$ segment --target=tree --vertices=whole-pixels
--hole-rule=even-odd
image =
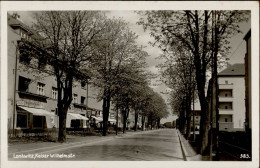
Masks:
[[[63,143],[66,139],[66,120],[67,112],[72,100],[72,92],[73,82],[77,79],[83,79],[88,77],[88,74],[84,73],[86,71],[85,66],[89,61],[92,56],[91,47],[92,43],[97,35],[100,33],[103,27],[104,16],[98,12],[92,11],[59,11],[57,12],[51,11],[41,12],[35,14],[36,23],[34,25],[34,29],[38,31],[39,37],[34,43],[39,46],[46,52],[45,56],[49,54],[48,63],[53,67],[47,72],[51,75],[55,75],[57,81],[58,99],[57,105],[59,120],[59,132],[58,141]]]
[[[194,76],[195,76],[194,66],[193,61],[193,59],[190,53],[184,49],[180,47],[175,47],[173,46],[170,51],[164,52],[164,54],[160,57],[166,60],[165,61],[164,63],[159,65],[163,79],[162,79],[167,86],[173,90],[178,90],[183,94],[182,101],[180,104],[175,104],[178,106],[183,106],[181,107],[185,110],[181,112],[186,114],[184,115],[186,116],[181,118],[186,120],[181,123],[186,123],[187,120],[186,138],[188,139],[190,138],[191,126],[191,107],[192,95],[195,89],[196,85]],[[171,96],[179,96],[177,95],[171,94]],[[185,125],[183,125],[183,131]],[[182,116],[185,114],[180,114]]]
[[[229,44],[228,39],[238,32],[239,32],[239,23],[246,20],[248,15],[248,11],[218,11],[216,17],[218,20],[216,24],[218,28],[217,35],[218,33],[217,40],[212,41],[211,37],[212,31],[216,31],[216,29],[212,27],[213,18],[215,18],[212,11],[200,11],[197,10],[193,11],[150,11],[140,12],[143,16],[138,23],[143,25],[145,29],[151,29],[151,34],[155,40],[154,44],[158,44],[163,51],[167,51],[172,46],[181,46],[186,48],[186,50],[190,51],[193,57],[196,73],[196,80],[198,93],[201,109],[200,138],[199,153],[204,153],[207,143],[208,128],[209,124],[208,104],[205,97],[206,74],[211,58],[211,53],[214,52],[216,56],[225,56],[228,52],[230,47],[227,45]],[[210,47],[214,45],[214,49]]]
[[[111,100],[120,89],[120,81],[126,79],[127,75],[123,70],[128,68],[130,64],[133,68],[143,63],[140,60],[147,56],[146,52],[142,51],[142,47],[139,47],[136,42],[137,35],[129,30],[127,23],[121,19],[108,19],[106,22],[106,27],[102,34],[101,34],[96,42],[93,49],[95,54],[95,58],[91,60],[91,68],[95,74],[92,79],[94,85],[100,89],[99,99],[103,101],[103,136],[106,136],[109,112],[111,104]],[[122,76],[123,73],[126,76]]]

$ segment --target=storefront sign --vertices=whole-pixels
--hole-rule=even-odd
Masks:
[[[17,105],[28,107],[35,108],[43,108],[43,103],[41,102],[36,101],[32,100],[17,100]]]

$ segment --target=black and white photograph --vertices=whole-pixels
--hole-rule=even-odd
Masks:
[[[167,1],[125,2],[67,2],[17,2],[2,2],[1,10],[1,167],[114,167],[229,167],[248,167],[252,168],[259,167],[259,5],[256,1],[248,2],[239,1],[227,2],[171,2]]]

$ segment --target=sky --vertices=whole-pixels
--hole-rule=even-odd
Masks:
[[[149,41],[153,41],[153,37],[150,37],[149,31],[144,31],[142,26],[141,25],[137,25],[136,23],[139,19],[139,15],[132,11],[109,11],[105,13],[109,18],[113,18],[113,17],[117,18],[120,17],[129,22],[129,28],[139,36],[137,40],[138,45],[146,46],[147,47],[143,49],[151,56],[148,57],[146,61],[148,65],[147,70],[152,72],[156,74],[159,74],[158,70],[155,66],[164,61],[157,59],[158,56],[162,53],[161,50],[148,44]],[[251,22],[249,21],[250,22],[240,24],[240,27],[243,33],[237,35],[230,39],[230,44],[231,48],[230,55],[228,55],[228,58],[230,58],[229,63],[232,64],[239,63],[243,63],[244,61],[244,57],[246,50],[246,44],[243,38],[250,28],[251,26]],[[166,92],[169,88],[163,84],[164,83],[158,81],[158,79],[154,79],[153,81],[152,79],[152,85],[150,86],[154,91],[159,93],[165,100],[167,103],[168,96],[167,94],[163,94],[162,92]],[[33,20],[32,17],[31,12],[19,12],[17,13],[21,16],[20,18],[25,24],[30,25],[31,25]],[[169,110],[168,108],[170,114],[168,118],[164,119],[161,120],[161,123],[172,121],[176,119],[177,117],[173,115],[171,115],[172,113],[169,106]],[[200,107],[198,101],[195,104],[195,109],[200,109]]]

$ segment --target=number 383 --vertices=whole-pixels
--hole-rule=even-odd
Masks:
[[[250,158],[249,154],[240,154],[240,158]]]

